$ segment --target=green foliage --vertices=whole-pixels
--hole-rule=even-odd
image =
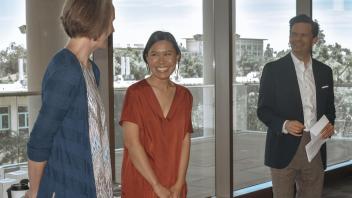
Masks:
[[[267,44],[266,48],[264,52],[264,60],[265,62],[269,62],[274,60],[274,52],[273,48],[270,47],[270,44]]]
[[[184,78],[199,78],[203,76],[203,58],[201,55],[188,53],[183,53],[180,63],[179,68],[179,75],[183,77]]]
[[[20,45],[18,45],[14,42],[13,42],[5,49],[0,51],[0,78],[6,76],[7,76],[18,73],[18,59],[21,58],[26,58],[26,50]]]
[[[237,75],[242,76],[246,76],[248,73],[258,71],[258,72],[260,71],[260,67],[262,64],[262,59],[254,56],[253,55],[249,55],[247,51],[245,49],[240,59],[237,63],[238,67],[239,65],[237,72],[236,70]]]
[[[115,75],[121,74],[121,57],[129,57],[130,63],[131,74],[132,74],[134,80],[139,80],[144,78],[144,77],[147,73],[147,69],[142,57],[142,53],[143,49],[137,48],[133,48],[129,47],[127,48],[115,48],[113,52],[114,56],[114,61]]]
[[[137,80],[143,79],[148,72],[145,62],[144,64],[142,53],[143,49],[136,48],[132,48],[114,48],[114,61],[115,75],[121,74],[121,57],[129,57],[131,70],[131,74],[132,74],[134,79]],[[185,78],[195,78],[203,76],[203,61],[202,63],[203,57],[197,54],[187,53],[184,48],[180,47],[182,48],[182,55],[179,67],[179,75]]]
[[[259,131],[266,131],[266,126],[260,121],[259,120],[257,116],[257,108],[259,92],[259,87],[257,84],[251,85],[250,84],[246,86],[247,90],[247,115],[247,128],[248,130]]]
[[[343,47],[339,43],[331,44],[327,45],[325,39],[325,35],[321,29],[319,35],[319,39],[316,45],[313,50],[313,56],[317,59],[330,66],[333,70],[335,86],[344,85],[349,84],[347,85],[352,85],[352,57],[351,50]]]
[[[22,162],[26,161],[27,159],[26,145],[29,137],[28,129],[26,129],[26,130],[18,132],[12,131],[1,131],[0,134],[0,165],[5,164],[10,164]]]

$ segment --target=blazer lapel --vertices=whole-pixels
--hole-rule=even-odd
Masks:
[[[322,85],[321,81],[322,79],[318,76],[320,76],[318,67],[317,63],[318,64],[313,58],[312,60],[312,66],[314,78],[315,83],[316,95],[316,106],[317,116],[321,115],[320,114],[321,101],[320,98],[321,98],[320,93],[321,93],[319,88],[320,88],[321,83]]]
[[[289,85],[288,89],[292,89],[295,94],[292,97],[298,109],[299,113],[302,117],[303,121],[304,120],[303,113],[303,107],[299,85],[296,71],[291,55],[291,53],[290,52],[287,56],[286,54],[286,61],[288,76],[288,82],[293,82]]]

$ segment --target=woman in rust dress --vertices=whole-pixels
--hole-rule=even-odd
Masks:
[[[181,53],[176,41],[171,33],[158,31],[152,34],[149,39],[143,52],[143,58],[147,65],[151,76],[132,85],[128,89],[125,98],[120,123],[123,129],[124,143],[124,153],[122,169],[122,198],[185,198],[187,193],[186,180],[186,174],[189,160],[190,146],[190,132],[192,132],[191,114],[192,108],[192,95],[188,89],[171,81],[170,76],[174,71],[181,58]]]

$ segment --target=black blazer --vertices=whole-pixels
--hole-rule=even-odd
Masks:
[[[294,64],[290,53],[284,57],[265,65],[260,82],[258,105],[257,113],[258,117],[268,128],[266,140],[265,157],[265,165],[274,168],[284,168],[289,164],[297,150],[301,137],[296,137],[292,135],[282,133],[283,123],[287,120],[297,120],[304,124],[302,104],[300,92]],[[334,124],[335,116],[334,96],[332,71],[330,67],[314,59],[313,58],[312,64],[316,90],[316,97],[317,119],[319,119],[325,114],[331,123]],[[321,154],[324,168],[326,168],[326,143],[321,147]]]

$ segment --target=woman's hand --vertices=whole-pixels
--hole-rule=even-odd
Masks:
[[[160,184],[155,184],[157,185],[153,186],[153,189],[156,195],[160,198],[170,198],[171,194],[171,192],[166,188]]]
[[[37,197],[37,193],[35,192],[30,191],[32,190],[28,190],[25,194],[25,198],[36,198]]]
[[[182,186],[184,185],[177,184],[173,185],[170,189],[171,193],[171,198],[181,198],[181,194]]]

